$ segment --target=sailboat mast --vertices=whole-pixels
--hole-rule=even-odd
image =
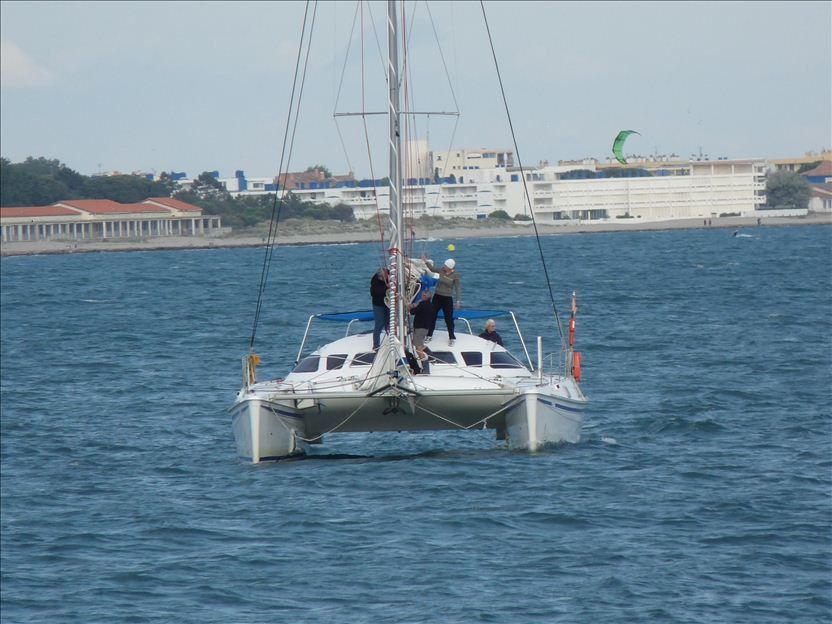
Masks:
[[[405,288],[405,273],[403,263],[403,253],[404,249],[402,229],[402,163],[400,125],[400,89],[396,0],[388,0],[387,6],[388,24],[388,69],[387,73],[388,89],[389,139],[389,208],[390,230],[389,242],[390,246],[390,330],[398,339],[401,345],[405,344],[404,298]]]

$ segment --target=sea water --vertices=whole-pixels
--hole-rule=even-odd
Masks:
[[[237,460],[228,410],[241,383],[241,360],[254,333],[261,378],[283,376],[294,362],[309,313],[369,308],[369,279],[384,257],[381,245],[283,247],[274,251],[256,332],[252,325],[264,260],[263,249],[112,253],[3,258],[2,263],[2,553],[2,622],[510,622],[830,622],[832,610],[832,227],[748,228],[740,238],[723,229],[557,236],[516,238],[417,242],[414,251],[443,261],[454,241],[464,306],[515,310],[530,345],[543,335],[545,352],[558,352],[557,326],[540,259],[546,260],[556,308],[565,322],[573,289],[578,295],[577,347],[583,354],[584,391],[590,399],[581,442],[531,454],[509,451],[490,431],[328,435],[311,459],[254,465]],[[507,319],[498,318],[498,329],[517,356],[524,356]],[[326,326],[311,347],[342,334],[344,326]]]

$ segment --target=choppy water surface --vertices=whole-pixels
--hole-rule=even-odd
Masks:
[[[741,239],[724,230],[628,233],[552,237],[542,240],[559,306],[566,313],[571,289],[579,295],[578,344],[583,353],[585,392],[591,398],[582,442],[532,455],[508,452],[491,432],[330,435],[314,459],[251,466],[237,460],[227,410],[240,383],[240,358],[248,347],[263,250],[218,250],[3,258],[2,264],[2,622],[828,622],[832,617],[832,229],[827,227],[755,228]],[[380,258],[378,244],[279,248],[257,338],[262,375],[281,376],[292,362],[309,313],[367,308],[369,279]],[[541,334],[554,351],[553,320],[533,238],[455,241],[466,306],[515,309],[529,338]],[[437,259],[445,258],[448,240],[416,245]]]

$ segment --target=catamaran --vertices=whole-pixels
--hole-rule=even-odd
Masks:
[[[374,319],[371,311],[325,313],[310,315],[293,370],[282,379],[257,380],[258,357],[253,351],[253,333],[249,351],[242,359],[243,385],[230,409],[238,456],[255,463],[301,455],[330,435],[346,432],[421,431],[490,429],[512,449],[536,451],[543,445],[579,441],[586,400],[580,388],[580,353],[574,350],[576,299],[573,292],[567,339],[553,302],[553,309],[560,337],[561,354],[552,370],[546,371],[541,337],[537,339],[535,363],[512,310],[454,310],[454,319],[468,330],[458,332],[453,342],[446,331],[437,328],[422,360],[416,354],[410,322],[410,306],[431,275],[424,261],[408,256],[403,215],[403,161],[401,145],[401,87],[402,68],[399,58],[399,29],[396,0],[387,1],[388,42],[387,84],[388,88],[390,210],[386,234],[386,265],[389,270],[389,330],[374,351],[370,332],[354,332],[354,325]],[[473,334],[470,321],[501,316],[511,319],[523,350],[522,361],[502,346]],[[306,349],[313,326],[321,322],[345,324],[344,336],[311,352]],[[274,238],[271,234],[266,253],[271,253]]]

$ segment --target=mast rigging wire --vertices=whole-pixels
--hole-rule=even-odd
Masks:
[[[443,67],[449,86],[456,111],[459,112],[459,105],[456,97],[451,78],[445,58],[439,39],[438,34],[430,8],[429,4],[426,0],[425,4],[434,36],[442,63]]]
[[[412,206],[413,192],[407,193],[407,180],[413,177],[413,151],[411,147],[414,138],[418,138],[416,116],[405,115],[402,131],[404,139],[404,147],[401,195],[402,226],[405,230],[402,236],[403,244],[402,254],[405,259],[412,255],[413,243],[413,210]],[[406,13],[403,5],[401,14],[402,28],[402,73],[400,81],[403,93],[403,111],[415,110],[415,106],[413,90],[412,67],[410,60],[409,43],[411,39],[407,33],[412,31],[417,3],[414,3],[410,18],[411,24],[408,32]],[[406,201],[409,196],[412,201],[409,209]],[[407,304],[411,303],[407,299]]]
[[[565,349],[564,334],[560,318],[558,313],[542,246],[531,200],[526,181],[525,173],[523,169],[515,133],[504,88],[500,70],[483,0],[480,0],[481,8],[498,79],[503,102],[505,108],[517,161],[520,169],[524,192],[529,208],[541,261],[545,276],[547,288],[562,347]]]
[[[349,171],[354,171],[349,156],[338,119],[337,112],[349,57],[354,33],[358,17],[358,12],[361,4],[357,3],[348,41],[340,78],[333,106],[333,117],[339,139]]]
[[[370,19],[372,27],[380,62],[382,74],[385,83],[387,79],[386,70],[386,64],[376,25],[376,21],[372,9],[372,4],[367,0],[367,5],[370,16]]]
[[[367,114],[363,104],[364,89],[363,76],[365,71],[364,48],[364,8],[365,0],[359,0],[355,5],[355,10],[338,87],[333,110],[333,115],[339,140],[349,171],[354,172],[349,153],[341,129],[338,117],[343,115],[337,113],[351,50],[356,27],[360,14],[361,50],[362,94],[362,116]],[[386,82],[385,63],[382,52],[371,3],[366,2],[370,17],[370,21],[375,39],[377,51],[384,82]],[[367,131],[365,126],[365,136]]]
[[[291,159],[305,80],[306,76],[317,9],[317,1],[315,2],[309,29],[304,65],[299,90],[297,85],[306,32],[306,27],[309,10],[310,0],[306,1],[301,37],[298,46],[298,52],[284,133],[283,144],[277,178],[279,187],[282,179],[284,190],[283,194],[276,190],[269,227],[260,282],[256,307],[249,344],[249,350],[253,349],[256,333],[262,310],[265,290],[276,241],[280,216],[286,195],[285,186]],[[292,123],[292,110],[295,99],[296,89],[298,93],[293,125]],[[289,139],[289,130],[292,125],[291,139]],[[287,165],[284,172],[284,160]]]
[[[364,43],[364,19],[363,2],[361,5],[361,35],[360,39],[361,43],[360,47],[361,51],[361,106],[362,112],[361,116],[370,171],[371,179],[375,181],[372,153],[366,114],[366,91],[365,68]],[[384,228],[381,217],[381,213],[378,195],[378,189],[373,181],[373,193],[376,210],[376,214],[377,224],[379,229],[381,266],[386,266],[386,250],[384,240]],[[370,10],[370,16],[374,28],[374,18]]]

